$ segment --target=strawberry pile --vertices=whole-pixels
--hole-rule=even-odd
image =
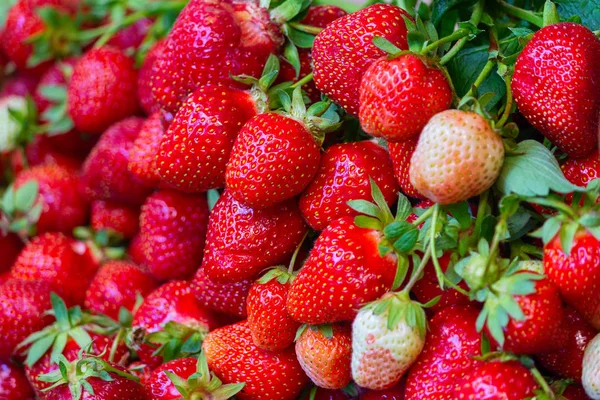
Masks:
[[[600,400],[600,4],[598,0],[514,1],[369,1],[363,5],[334,0],[5,0],[0,5],[0,400],[296,400],[459,400]]]

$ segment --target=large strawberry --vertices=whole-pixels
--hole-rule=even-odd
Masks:
[[[147,118],[141,126],[139,134],[135,140],[130,150],[129,156],[128,169],[130,173],[147,186],[154,187],[159,186],[160,178],[157,169],[157,158],[162,140],[166,132],[165,125],[162,119],[160,112],[155,112]]]
[[[456,110],[448,110],[437,114],[429,120],[420,136],[419,141],[411,159],[410,172],[410,181],[417,191],[430,200],[443,204],[456,203],[477,195],[491,187],[498,177],[504,160],[504,147],[500,137],[483,117],[475,113]]]
[[[361,125],[364,131],[375,137],[382,137],[393,142],[400,142],[417,137],[430,119],[436,114],[449,108],[452,100],[452,90],[446,76],[430,59],[410,53],[391,59],[383,57],[371,64],[362,77],[360,85],[360,107],[359,116]]]
[[[128,57],[118,49],[107,46],[106,47],[90,50],[79,60],[74,69],[68,88],[68,112],[78,130],[82,132],[93,134],[100,134],[116,122],[137,112],[139,108],[137,97],[137,73],[134,67],[134,61]]]
[[[346,203],[351,200],[371,200],[371,178],[381,190],[388,205],[392,205],[397,199],[398,186],[395,181],[392,164],[385,149],[372,142],[366,142],[337,144],[330,147],[324,152],[319,169],[314,179],[302,194],[299,201],[300,209],[305,219],[314,230],[324,230],[330,222],[344,216],[355,216],[359,213],[350,208]]]
[[[210,309],[216,311],[229,315],[242,318],[247,316],[247,300],[250,289],[255,281],[249,279],[232,283],[221,283],[212,281],[205,272],[204,268],[200,268],[191,282],[192,289],[201,304]]]
[[[290,200],[284,203],[267,208],[258,210],[245,206],[234,198],[228,189],[219,199],[211,213],[209,222],[203,266],[209,278],[218,282],[234,282],[252,278],[264,269],[285,262],[291,255],[306,233],[307,228],[294,201]]]
[[[0,361],[0,376],[2,377],[0,380],[0,398],[7,400],[34,400],[34,393],[24,373],[22,368],[9,361]]]
[[[275,53],[283,43],[283,36],[278,27],[270,21],[268,11],[260,6],[258,1],[225,0],[217,2],[210,0],[192,0],[180,14],[166,41],[166,48],[156,62],[153,72],[152,88],[155,97],[164,109],[174,113],[191,92],[204,84],[221,82],[234,83],[230,76],[242,75],[258,76],[271,53]]]
[[[191,195],[169,190],[159,191],[148,197],[142,208],[140,219],[140,232],[141,248],[144,254],[145,263],[154,277],[158,280],[181,279],[190,278],[196,271],[202,260],[208,220],[208,207],[206,194]]]
[[[520,112],[543,134],[554,144],[573,158],[583,157],[593,152],[598,145],[598,116],[600,112],[600,41],[592,31],[582,25],[573,23],[559,23],[544,27],[534,34],[517,59],[512,84],[513,93]]]
[[[418,138],[395,143],[388,143],[389,152],[392,162],[394,170],[394,173],[402,191],[407,196],[418,199],[425,199],[425,197],[418,192],[410,182],[410,172],[411,159],[418,143]]]
[[[273,398],[280,400],[295,400],[308,380],[300,365],[293,348],[275,352],[265,351],[255,346],[247,322],[241,322],[212,331],[208,334],[203,344],[203,348],[211,371],[225,383],[232,383],[245,382],[245,387],[236,396],[241,400],[255,400]]]
[[[461,399],[481,399],[490,398],[510,400],[522,400],[534,396],[534,392],[538,385],[530,371],[517,361],[494,361],[484,363],[474,368],[464,376],[462,381],[454,393],[454,398]],[[494,397],[489,397],[491,392]]]

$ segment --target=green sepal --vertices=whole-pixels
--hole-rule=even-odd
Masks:
[[[543,15],[543,25],[546,26],[555,24],[560,22],[560,17],[556,5],[550,0],[546,0],[544,7],[542,17]]]
[[[154,347],[158,346],[152,355],[161,357],[165,363],[179,358],[192,357],[198,354],[201,350],[201,345],[208,331],[208,327],[203,328],[194,328],[172,321],[166,324],[162,330],[146,335],[143,340],[147,344]]]
[[[309,6],[311,2],[308,0],[287,0],[282,3],[270,11],[270,19],[274,22],[280,25],[287,21],[291,20],[299,14]]]
[[[378,48],[386,53],[391,57],[395,57],[403,51],[392,43],[387,39],[383,37],[379,36],[374,36],[372,40],[373,45],[374,45]]]

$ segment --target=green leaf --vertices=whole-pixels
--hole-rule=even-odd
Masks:
[[[399,192],[399,196],[397,204],[396,217],[395,216],[396,221],[405,221],[412,213],[412,206],[410,202],[406,196]]]
[[[465,230],[469,228],[472,222],[472,217],[470,212],[470,208],[468,202],[464,201],[462,202],[453,204],[445,206],[449,213],[457,220],[460,225],[461,229]]]
[[[381,218],[381,210],[374,204],[368,201],[364,200],[351,200],[346,203],[350,208],[360,213],[379,219]]]
[[[45,85],[40,87],[40,92],[42,96],[51,102],[58,103],[62,103],[66,101],[67,97],[67,88],[62,85]]]
[[[408,33],[407,38],[409,46],[410,51],[416,52],[420,52],[423,48],[426,38],[424,34],[418,31],[412,31]]]
[[[288,21],[292,19],[297,15],[307,6],[305,0],[287,0],[272,10],[271,11],[271,19],[278,23],[282,23]]]
[[[572,248],[575,235],[580,226],[576,223],[569,223],[561,227],[560,234],[560,240],[562,249],[565,255],[569,256]]]
[[[289,40],[294,43],[296,47],[308,49],[312,48],[314,42],[315,36],[298,30],[297,29],[289,28],[287,31]]]
[[[215,189],[212,189],[207,192],[207,195],[209,210],[212,210],[220,197],[220,195],[219,191]]]
[[[408,272],[409,264],[408,256],[404,254],[398,254],[397,257],[398,257],[397,268],[394,280],[392,287],[392,290],[397,290],[404,281]]]
[[[361,228],[368,229],[377,230],[379,231],[384,227],[378,219],[362,215],[360,215],[355,217],[354,221],[355,225]]]
[[[15,193],[15,205],[17,210],[23,212],[29,211],[38,197],[39,185],[37,181],[33,180],[27,182],[18,188]]]
[[[390,55],[395,55],[403,51],[388,40],[386,38],[378,36],[374,36],[372,40],[372,42],[376,47]]]
[[[32,367],[51,347],[56,337],[56,334],[52,334],[41,338],[32,344],[32,345],[28,350],[27,357],[25,363],[27,366]]]
[[[298,49],[294,43],[288,40],[284,48],[284,58],[294,67],[295,73],[296,78],[298,78],[300,73],[301,65]]]
[[[15,209],[15,198],[14,187],[11,185],[5,192],[2,198],[2,210],[6,213],[10,215],[14,213]]]
[[[324,325],[319,325],[318,329],[321,334],[327,338],[332,338],[333,336],[333,326],[330,324],[322,324]]]
[[[399,237],[394,244],[394,248],[398,251],[402,253],[407,253],[414,248],[418,240],[419,231],[416,227],[412,227],[414,228],[406,232]]]
[[[554,2],[557,7],[559,15],[564,19],[567,19],[573,16],[579,17],[585,26],[592,30],[596,30],[600,29],[600,0],[555,0]]]
[[[433,23],[437,26],[442,20],[445,14],[449,11],[454,8],[466,8],[471,6],[475,4],[477,0],[433,0],[431,4],[431,19]]]

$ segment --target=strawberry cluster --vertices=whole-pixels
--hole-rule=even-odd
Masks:
[[[494,0],[454,2],[369,1],[361,6],[338,0],[70,0],[7,0],[0,7],[0,400],[227,400],[402,400],[562,400],[600,399],[600,30],[597,0],[546,3]]]

